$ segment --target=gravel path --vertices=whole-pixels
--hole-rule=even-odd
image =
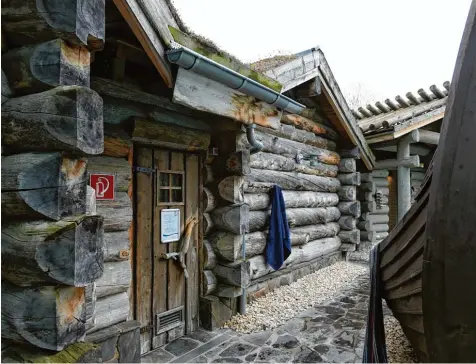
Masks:
[[[369,271],[365,266],[353,263],[345,262],[339,262],[331,266],[326,267],[316,272],[306,276],[289,285],[280,287],[265,296],[259,298],[247,306],[247,315],[235,315],[229,321],[225,323],[224,328],[230,328],[242,333],[250,333],[273,329],[302,312],[315,305],[321,303],[330,299],[349,286],[356,277]]]
[[[403,331],[398,321],[392,316],[385,316],[384,321],[386,341],[387,350],[388,358],[389,363],[419,363],[419,361]]]

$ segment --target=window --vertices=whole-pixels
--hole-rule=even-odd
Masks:
[[[184,191],[183,193],[184,187],[183,188],[184,180],[184,172],[180,171],[159,171],[158,176],[157,199],[157,205],[183,205]]]

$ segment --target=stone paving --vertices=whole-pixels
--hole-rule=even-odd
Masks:
[[[182,363],[186,362],[201,363],[267,363],[272,362],[283,363],[287,362],[306,363],[331,362],[362,363],[363,346],[365,335],[365,325],[367,310],[369,282],[367,273],[354,279],[350,288],[322,305],[318,305],[303,312],[283,325],[273,330],[249,334],[241,334],[228,329],[221,329],[213,332],[198,330],[192,334],[179,339],[142,357],[142,362],[146,363],[155,362],[163,362]]]

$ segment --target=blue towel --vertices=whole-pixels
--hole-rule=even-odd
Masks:
[[[272,205],[269,229],[269,233],[267,239],[266,255],[267,263],[275,270],[280,269],[284,262],[291,253],[291,247],[289,227],[286,215],[286,210],[281,188],[275,184],[271,191],[271,201]]]

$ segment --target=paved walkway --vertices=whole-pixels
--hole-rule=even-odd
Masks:
[[[231,330],[223,329],[212,332],[201,330],[173,342],[142,357],[142,362],[169,362],[182,363],[186,362],[203,363],[245,363],[249,362],[260,363],[276,362],[280,363],[291,362],[307,363],[330,362],[362,362],[363,343],[365,336],[365,323],[367,311],[368,295],[368,274],[356,278],[349,289],[322,305],[316,306],[302,313],[274,330],[250,334],[241,334]]]

